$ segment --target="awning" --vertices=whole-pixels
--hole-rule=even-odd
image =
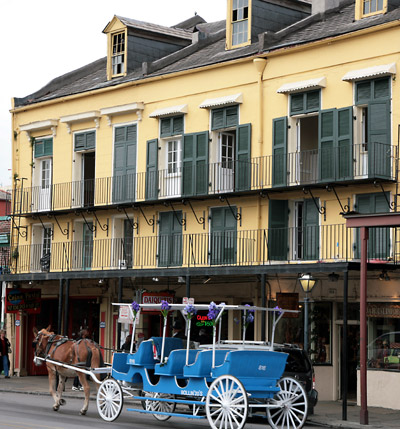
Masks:
[[[345,74],[342,78],[343,81],[353,81],[366,78],[380,76],[388,75],[392,75],[396,74],[396,63],[391,63],[391,64],[376,66],[357,70],[353,70]]]
[[[6,245],[8,246],[9,244],[9,234],[0,234],[0,247],[2,247]]]
[[[318,77],[320,78],[316,78],[292,83],[288,83],[281,86],[277,91],[277,93],[289,93],[296,92],[307,89],[310,89],[326,87],[326,77]]]
[[[207,99],[201,103],[199,107],[208,109],[211,108],[239,104],[243,102],[243,97],[242,93],[238,93],[240,94],[231,95],[212,99]]]
[[[188,111],[188,106],[189,105],[185,104],[183,105],[173,106],[155,110],[148,116],[151,118],[156,118],[169,116],[177,114],[186,114]]]

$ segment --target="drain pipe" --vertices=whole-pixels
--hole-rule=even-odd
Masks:
[[[258,74],[258,125],[259,129],[258,138],[258,148],[259,152],[258,156],[262,156],[263,132],[264,127],[263,126],[263,109],[264,105],[263,96],[263,84],[262,86],[263,78],[263,73],[267,64],[267,59],[257,58],[252,61],[255,67]]]
[[[3,281],[2,283],[1,302],[1,314],[0,329],[4,329],[5,323],[5,306],[6,288],[6,282]]]

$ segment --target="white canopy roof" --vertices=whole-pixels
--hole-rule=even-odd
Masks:
[[[230,95],[222,97],[204,100],[199,106],[201,108],[212,108],[216,107],[232,105],[239,104],[243,102],[243,97],[242,93],[237,93],[239,94]]]
[[[381,65],[362,69],[354,70],[347,72],[342,78],[343,81],[352,81],[370,77],[380,76],[387,75],[392,75],[396,74],[396,63],[390,63],[392,64]]]
[[[186,114],[188,111],[188,104],[183,104],[185,105],[181,105],[169,107],[158,109],[152,112],[149,116],[151,118],[155,118],[164,117],[180,113]]]
[[[284,84],[277,91],[277,93],[289,93],[296,92],[307,89],[317,88],[321,88],[326,86],[326,77],[318,77],[320,78],[315,78],[307,80]]]

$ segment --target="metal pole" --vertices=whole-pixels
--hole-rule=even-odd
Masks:
[[[367,391],[367,320],[366,316],[367,304],[367,255],[368,247],[369,229],[366,227],[361,227],[361,256],[360,279],[360,385],[361,401],[360,420],[360,424],[368,425]]]
[[[122,303],[123,291],[123,277],[121,277],[119,278],[118,287],[118,302]],[[117,348],[118,350],[121,346],[121,325],[119,322],[117,325]]]
[[[189,298],[190,298],[190,276],[186,276],[186,297]]]
[[[58,310],[58,328],[57,332],[61,333],[62,331],[62,316],[63,296],[63,285],[64,279],[61,278],[59,281],[59,291]]]
[[[265,274],[261,274],[261,286],[260,284],[261,290],[261,307],[265,307],[267,306],[266,299],[265,286],[266,288],[266,278]],[[261,341],[266,341],[266,318],[269,312],[265,312],[265,315],[262,311],[261,326]]]
[[[63,335],[66,336],[68,335],[68,331],[69,311],[69,293],[70,283],[70,279],[67,278],[65,281],[65,294],[64,313],[64,320]]]
[[[347,421],[347,399],[348,381],[347,372],[348,374],[347,355],[347,342],[348,332],[347,328],[348,322],[348,271],[345,271],[344,274],[343,297],[343,312],[342,349],[342,369],[341,373],[342,399],[342,420]]]
[[[304,349],[307,353],[308,351],[308,302],[309,304],[308,292],[305,293],[304,304]]]

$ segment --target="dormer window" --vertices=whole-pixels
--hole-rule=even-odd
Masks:
[[[125,34],[124,32],[115,34],[112,36],[112,72],[113,76],[123,74],[125,71]]]
[[[251,39],[252,3],[255,0],[227,0],[228,2],[226,25],[226,49],[231,49],[245,46],[251,43]]]
[[[387,9],[387,5],[388,1],[386,0],[356,0],[356,19],[360,19],[374,15],[386,13]]]

